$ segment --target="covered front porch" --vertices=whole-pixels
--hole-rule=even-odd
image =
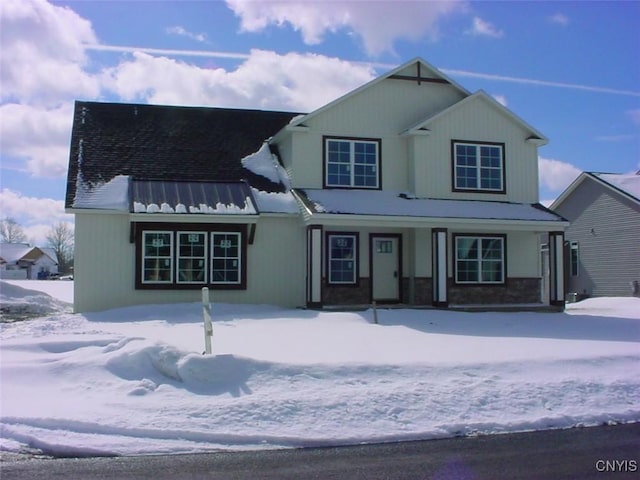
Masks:
[[[376,212],[375,205],[360,208],[362,213],[332,211],[312,194],[304,198],[314,206],[305,215],[307,233],[306,290],[307,306],[313,308],[356,305],[404,305],[413,307],[480,308],[489,306],[533,308],[562,305],[564,301],[563,268],[564,261],[562,248],[555,248],[549,257],[550,279],[545,278],[540,256],[541,235],[550,235],[556,246],[562,243],[564,222],[552,213],[530,205],[489,202],[446,201],[398,197],[397,211],[387,205],[378,206],[386,212]],[[435,202],[445,209],[438,216],[433,208]],[[319,196],[340,194],[344,192],[329,192]],[[477,208],[484,202],[485,209]],[[364,192],[383,194],[388,192]]]

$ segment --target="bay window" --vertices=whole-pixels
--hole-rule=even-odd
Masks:
[[[136,249],[136,288],[143,289],[186,289],[204,287],[242,289],[246,288],[246,260],[247,246],[246,225],[177,224],[139,223],[134,225]]]

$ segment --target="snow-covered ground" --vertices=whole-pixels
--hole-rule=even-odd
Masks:
[[[321,312],[258,306],[213,304],[213,355],[203,356],[204,342],[201,309],[199,303],[125,308],[90,314],[73,314],[63,311],[30,321],[0,324],[1,356],[0,450],[19,451],[29,447],[52,453],[85,453],[150,454],[355,443],[484,434],[640,420],[640,299],[634,298],[591,299],[570,306],[566,313],[465,313],[436,310],[378,310],[379,324],[374,324],[372,312]],[[30,296],[30,303],[45,300],[13,285],[1,284],[3,303]],[[71,288],[72,282],[53,282],[51,293],[61,296],[59,289]],[[33,289],[50,282],[37,282],[27,287]]]

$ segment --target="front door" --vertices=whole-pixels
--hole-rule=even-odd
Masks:
[[[400,281],[401,277],[400,266],[400,235],[371,235],[370,239],[371,259],[370,267],[371,271],[372,293],[372,300],[387,302],[396,302],[400,301]]]

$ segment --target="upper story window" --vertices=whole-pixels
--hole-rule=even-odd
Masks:
[[[375,140],[332,138],[325,137],[324,151],[325,161],[325,186],[330,187],[361,188],[367,188],[376,189],[380,188],[380,140]]]
[[[504,150],[504,144],[482,143],[472,143],[453,140],[452,145],[454,191],[468,191],[498,193],[505,193]]]

